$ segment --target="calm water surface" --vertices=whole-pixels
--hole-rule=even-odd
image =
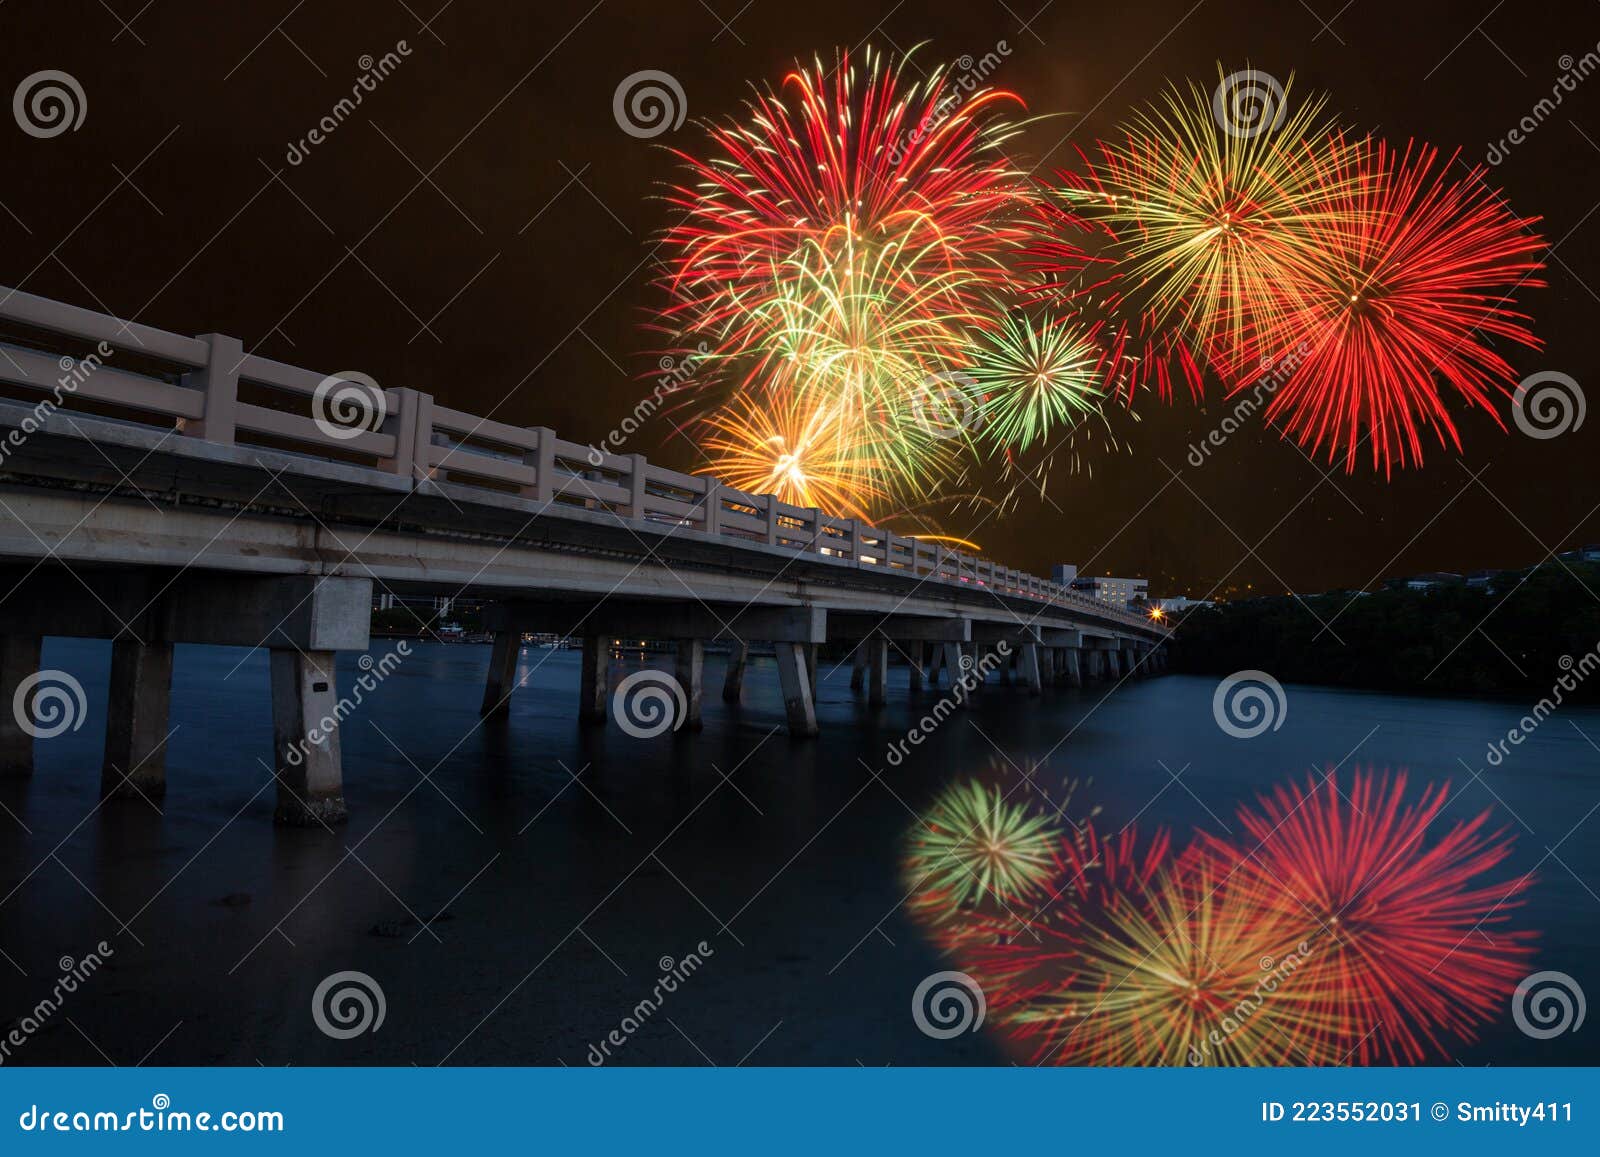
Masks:
[[[18,1019],[55,985],[59,963],[108,940],[115,954],[8,1063],[584,1064],[588,1051],[652,992],[664,963],[708,945],[705,962],[614,1055],[628,1064],[1002,1064],[1009,1058],[986,1032],[941,1042],[922,1035],[910,1017],[911,991],[927,974],[949,966],[906,916],[896,858],[901,833],[941,786],[992,767],[1043,761],[1041,786],[1084,780],[1071,807],[1100,806],[1104,823],[1219,831],[1256,792],[1329,765],[1410,770],[1413,782],[1448,779],[1461,786],[1451,816],[1491,809],[1518,842],[1506,879],[1536,868],[1536,884],[1515,923],[1542,933],[1535,967],[1567,971],[1600,993],[1600,748],[1600,710],[1561,710],[1498,767],[1486,767],[1485,750],[1523,715],[1524,705],[1402,698],[1291,685],[1283,728],[1250,741],[1229,738],[1212,719],[1213,679],[1168,675],[1105,692],[1048,690],[1036,701],[995,685],[896,768],[884,754],[938,695],[908,692],[903,668],[892,671],[889,706],[873,712],[849,687],[849,667],[822,670],[819,740],[789,740],[771,659],[752,661],[742,707],[720,703],[721,658],[708,657],[704,731],[649,740],[576,725],[577,653],[524,649],[510,720],[481,726],[477,717],[488,647],[418,645],[342,729],[350,823],[335,834],[273,827],[267,654],[199,647],[178,648],[165,811],[122,799],[96,808],[109,645],[49,639],[43,661],[82,680],[92,709],[82,730],[37,744],[33,779],[0,783],[0,949],[0,1026]],[[313,992],[324,976],[353,968],[378,978],[388,1006],[381,1030],[342,1042],[321,1034],[309,1016]],[[1452,1056],[1463,1064],[1574,1064],[1600,1061],[1600,1031],[1533,1042],[1505,1016]],[[616,665],[613,680],[642,664],[636,655]],[[359,672],[347,655],[342,686]]]

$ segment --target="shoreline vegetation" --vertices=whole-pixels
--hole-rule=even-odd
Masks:
[[[1561,683],[1567,702],[1600,703],[1600,678],[1589,678],[1600,666],[1600,565],[1551,560],[1528,570],[1499,572],[1480,582],[1446,581],[1417,590],[1400,583],[1374,592],[1338,591],[1308,596],[1274,596],[1186,610],[1179,621],[1174,667],[1190,674],[1224,675],[1244,669],[1264,670],[1280,681],[1430,695],[1497,697],[1546,692]]]

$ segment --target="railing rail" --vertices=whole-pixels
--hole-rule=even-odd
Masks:
[[[847,560],[859,567],[899,571],[941,583],[982,587],[1001,594],[1087,610],[1129,625],[1150,626],[1144,619],[1052,582],[946,546],[784,503],[774,496],[741,492],[707,475],[681,473],[651,463],[641,454],[617,454],[562,439],[548,427],[520,427],[443,406],[427,393],[407,388],[384,389],[363,423],[339,428],[328,413],[316,414],[318,391],[330,377],[243,351],[240,339],[216,334],[187,337],[0,286],[0,322],[28,331],[28,339],[0,339],[0,381],[49,394],[52,408],[73,397],[112,406],[138,422],[178,429],[184,435],[226,445],[265,438],[295,451],[411,477],[413,484],[442,481],[561,507],[609,510],[620,517],[684,526],[702,532]],[[127,355],[137,369],[109,365],[118,354]],[[55,336],[81,347],[69,352]]]

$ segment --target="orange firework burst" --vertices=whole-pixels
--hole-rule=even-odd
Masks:
[[[727,485],[750,494],[770,494],[793,506],[819,508],[841,516],[867,518],[869,509],[887,496],[877,483],[878,462],[869,442],[832,408],[787,390],[764,404],[739,395],[706,419],[710,433],[702,446],[711,460],[711,472]]]

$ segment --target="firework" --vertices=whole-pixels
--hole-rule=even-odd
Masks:
[[[1003,274],[1003,258],[1019,241],[1025,186],[999,150],[1015,129],[1000,110],[1021,104],[1012,94],[982,87],[968,91],[946,67],[918,80],[870,49],[860,58],[795,68],[777,91],[758,91],[741,120],[712,126],[703,158],[680,153],[688,177],[668,194],[681,218],[663,238],[668,300],[657,327],[680,340],[691,332],[710,346],[696,388],[714,406],[733,394],[747,395],[733,424],[746,426],[754,407],[770,409],[765,425],[793,427],[795,413],[827,419],[833,459],[870,464],[871,490],[846,486],[854,507],[828,506],[836,514],[871,506],[879,514],[922,498],[957,471],[970,442],[960,421],[950,422],[926,384],[966,364],[971,332],[989,323],[982,313],[990,283]]]
[[[1050,884],[1062,867],[1058,852],[1063,837],[1064,817],[1036,810],[1028,797],[1013,801],[1001,788],[970,780],[947,787],[919,819],[907,838],[902,870],[915,894],[914,909],[931,915],[936,922],[952,920],[980,909],[1005,908],[1050,894]]]
[[[1022,105],[1014,94],[984,86],[963,92],[951,68],[933,68],[925,80],[906,75],[907,56],[891,67],[884,55],[868,48],[859,64],[843,53],[831,68],[818,59],[787,74],[780,91],[760,91],[748,102],[745,119],[707,127],[709,142],[704,158],[679,152],[687,177],[667,197],[682,219],[665,233],[671,318],[678,328],[720,328],[720,319],[740,313],[770,292],[767,275],[824,233],[843,227],[869,247],[918,230],[934,239],[924,252],[923,271],[975,266],[993,267],[1018,236],[1011,221],[1024,199],[1023,184],[998,149],[1017,130],[1001,110]]]
[[[1021,309],[1006,312],[999,330],[980,346],[980,356],[968,372],[983,396],[981,434],[994,444],[1024,451],[1064,434],[1085,421],[1099,419],[1099,406],[1105,396],[1104,381],[1108,356],[1095,340],[1095,331],[1060,320],[1032,321]]]
[[[1422,1061],[1430,1049],[1444,1053],[1447,1036],[1471,1041],[1476,1026],[1498,1011],[1528,967],[1529,934],[1505,928],[1530,879],[1491,883],[1482,879],[1510,855],[1510,839],[1488,829],[1489,812],[1447,826],[1440,818],[1450,797],[1446,787],[1429,787],[1414,804],[1405,803],[1406,774],[1389,777],[1358,773],[1343,791],[1331,774],[1319,783],[1278,789],[1238,816],[1251,851],[1207,838],[1206,856],[1230,873],[1231,887],[1265,919],[1286,920],[1296,927],[1294,937],[1311,942],[1319,1009],[1351,1026],[1349,1058],[1357,1063]]]
[[[1447,175],[1456,158],[1442,162],[1433,148],[1409,146],[1399,154],[1380,142],[1352,163],[1357,177],[1334,182],[1340,194],[1337,211],[1311,223],[1320,260],[1290,269],[1271,297],[1274,305],[1253,318],[1252,348],[1264,358],[1293,357],[1296,371],[1268,406],[1265,417],[1316,454],[1326,444],[1330,463],[1342,454],[1347,470],[1353,470],[1361,443],[1369,439],[1372,466],[1388,475],[1394,465],[1421,464],[1423,435],[1430,432],[1442,447],[1461,448],[1457,427],[1443,400],[1435,374],[1470,406],[1490,411],[1509,393],[1517,374],[1489,342],[1497,338],[1536,348],[1526,316],[1508,307],[1518,287],[1543,285],[1534,278],[1545,242],[1529,228],[1536,222],[1516,217],[1475,168],[1456,180]]]
[[[1271,307],[1286,275],[1320,264],[1316,226],[1341,224],[1349,210],[1341,199],[1347,182],[1357,178],[1339,163],[1348,148],[1323,111],[1325,99],[1292,100],[1293,80],[1272,94],[1260,126],[1237,125],[1230,110],[1214,107],[1235,77],[1255,77],[1250,71],[1223,78],[1214,94],[1193,84],[1169,89],[1162,101],[1136,114],[1118,137],[1081,156],[1082,171],[1060,171],[1049,191],[1050,205],[1034,218],[1038,236],[1029,250],[1030,263],[1046,295],[1075,299],[1098,296],[1121,324],[1114,327],[1125,362],[1129,399],[1138,384],[1149,383],[1167,398],[1179,379],[1198,397],[1204,387],[1195,350],[1227,371],[1240,363],[1254,310]]]
[[[1295,923],[1282,915],[1232,903],[1227,889],[1201,866],[1159,877],[1143,896],[1104,908],[1077,939],[1072,984],[1039,997],[1014,1018],[1019,1027],[1038,1030],[1037,1063],[1124,1065],[1303,1065],[1334,1063],[1348,1046],[1348,1026],[1324,1001],[1317,973],[1310,966],[1310,945],[1295,940]]]
[[[764,403],[737,396],[706,419],[707,433],[702,446],[711,463],[710,472],[725,484],[750,494],[769,494],[792,506],[823,509],[846,517],[869,518],[868,509],[887,497],[876,481],[878,463],[858,428],[842,420],[835,409],[808,401],[789,390]]]

